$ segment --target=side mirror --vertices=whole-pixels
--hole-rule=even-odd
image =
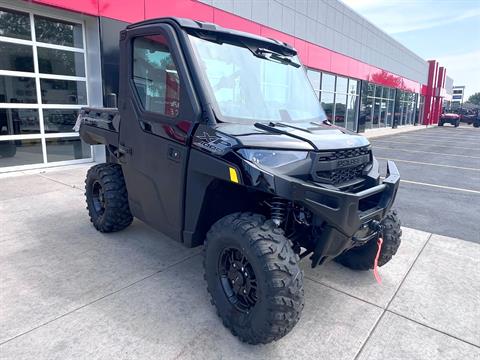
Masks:
[[[106,97],[106,106],[109,108],[117,108],[118,104],[117,103],[117,95],[114,93],[108,93]]]

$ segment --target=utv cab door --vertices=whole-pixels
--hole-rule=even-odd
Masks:
[[[128,192],[130,207],[133,215],[178,241],[182,241],[184,188],[189,151],[188,145],[191,132],[200,112],[175,30],[168,23],[136,27],[123,32],[121,37],[120,82],[119,110],[121,115],[119,152]]]

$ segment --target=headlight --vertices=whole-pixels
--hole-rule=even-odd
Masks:
[[[241,149],[237,151],[242,157],[257,164],[268,167],[273,168],[289,164],[297,161],[307,159],[308,151],[290,151],[284,150],[262,149]]]

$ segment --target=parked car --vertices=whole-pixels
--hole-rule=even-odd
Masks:
[[[442,126],[446,123],[448,123],[457,127],[460,125],[460,115],[459,115],[455,113],[443,113],[440,118],[438,124],[438,126]]]

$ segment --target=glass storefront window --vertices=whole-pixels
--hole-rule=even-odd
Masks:
[[[86,52],[82,21],[55,19],[27,12],[10,10],[0,8],[0,51],[0,126],[0,172],[15,170],[17,166],[31,168],[37,165],[57,161],[71,161],[91,158],[91,147],[82,142],[73,129],[80,108],[88,104],[86,64],[85,56]]]
[[[334,104],[334,93],[326,92],[322,92],[321,95],[321,104],[324,110],[329,121],[333,123],[333,118]]]
[[[47,158],[49,162],[53,162],[69,160],[89,158],[91,155],[90,151],[90,146],[77,137],[64,137],[60,138],[47,138],[46,141]]]
[[[36,89],[35,78],[26,77],[4,76],[0,76],[0,103],[37,103]]]
[[[80,52],[62,50],[38,47],[37,51],[38,55],[39,73],[71,76],[84,77],[85,75],[85,69],[84,54]]]
[[[375,84],[371,83],[368,83],[367,88],[367,96],[372,97],[376,96],[375,95]]]
[[[397,126],[414,124],[416,120],[417,100],[417,95],[414,93],[406,92],[398,90],[397,92],[395,108],[395,114],[394,119]]]
[[[324,73],[323,74],[321,84],[321,90],[324,91],[334,92],[335,90],[335,76],[330,74]]]
[[[38,113],[38,109],[0,109],[0,135],[13,135],[36,134],[40,134],[40,125]]]
[[[359,100],[360,86],[361,82],[358,80],[327,73],[323,73],[319,71],[308,69],[307,74],[313,86],[316,93],[320,100],[329,120],[335,125],[347,128],[353,131],[357,131],[359,116]]]
[[[379,119],[380,120],[379,123],[380,127],[385,127],[386,123],[387,111],[387,101],[383,99],[384,100],[381,100],[380,110]]]
[[[41,16],[35,16],[35,32],[37,41],[47,43],[64,46],[74,47],[79,48],[83,48],[83,41],[82,26],[79,24],[50,18]]]
[[[347,97],[346,95],[337,93],[335,96],[335,125],[343,127],[345,127],[346,117],[346,110],[347,104],[346,106]]]
[[[351,94],[358,94],[358,86],[359,82],[358,81],[353,79],[349,79],[348,86],[348,93]]]
[[[338,93],[347,93],[348,91],[348,79],[343,77],[337,76],[336,89],[334,90]]]
[[[29,14],[8,9],[0,8],[0,36],[11,37],[26,40],[30,40],[31,38],[30,19]]]
[[[389,100],[388,103],[388,108],[386,124],[389,128],[390,127],[393,125],[394,107],[394,100]]]
[[[30,139],[26,140],[12,140],[0,141],[0,168],[21,165],[29,165],[43,162],[42,146],[41,139]]]
[[[6,42],[0,42],[0,70],[18,71],[25,72],[34,72],[33,53],[32,46],[26,45],[17,44]]]
[[[87,104],[86,91],[86,83],[82,81],[59,80],[53,79],[42,79],[40,80],[42,96],[42,102],[45,104]]]
[[[373,110],[372,127],[374,128],[378,128],[379,126],[380,110],[381,100],[376,98],[375,97],[373,104]]]
[[[321,73],[317,71],[309,70],[307,70],[307,75],[315,91],[318,92],[320,89],[320,83]]]
[[[347,115],[346,113],[347,122],[345,127],[350,130],[352,131],[356,131],[357,110],[358,106],[358,96],[350,95],[349,95],[347,99]]]
[[[73,132],[73,128],[76,122],[78,114],[78,110],[72,109],[43,109],[43,116],[45,131],[47,133],[62,133]]]
[[[365,129],[389,127],[393,125],[394,114],[395,98],[396,89],[370,83],[369,83],[364,87],[367,89],[366,93],[362,91],[362,108],[366,108],[367,98],[370,99],[367,103],[372,104],[372,112],[371,121],[365,121]]]

